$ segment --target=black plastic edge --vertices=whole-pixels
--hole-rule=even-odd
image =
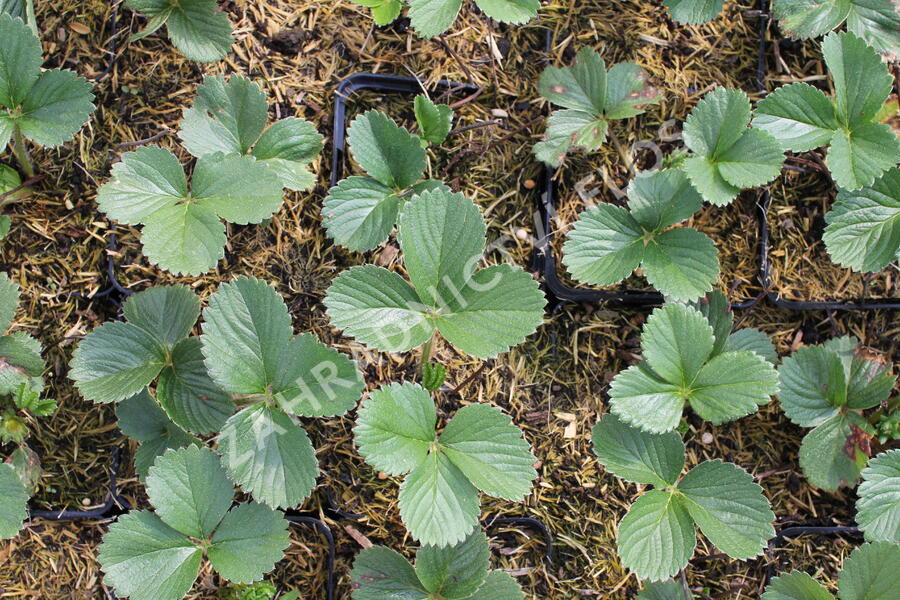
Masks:
[[[857,527],[849,526],[793,526],[782,529],[770,540],[766,551],[766,555],[769,560],[766,569],[764,587],[768,586],[775,574],[775,564],[772,556],[775,550],[783,546],[788,538],[793,538],[813,535],[834,537],[845,536],[858,538],[862,538],[862,532]]]
[[[314,517],[299,515],[292,515],[285,512],[285,518],[291,525],[302,525],[314,528],[314,530],[325,538],[328,545],[328,553],[326,561],[327,578],[326,583],[326,600],[334,600],[335,596],[335,570],[336,548],[334,536],[332,531],[329,526],[319,519]]]

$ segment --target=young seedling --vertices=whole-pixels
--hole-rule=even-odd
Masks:
[[[829,98],[821,90],[801,82],[780,87],[758,104],[753,122],[754,127],[772,134],[787,151],[802,152],[828,145],[826,163],[833,179],[842,188],[853,190],[872,185],[875,180],[897,164],[900,143],[888,125],[877,122],[876,117],[892,90],[893,78],[878,53],[853,33],[829,33],[822,42],[822,51],[834,88],[834,98]]]
[[[400,220],[398,238],[410,283],[396,273],[375,265],[358,266],[342,272],[328,289],[324,302],[333,324],[365,345],[387,352],[404,352],[426,344],[421,363],[429,362],[433,336],[439,334],[459,350],[480,358],[492,358],[521,342],[541,324],[546,301],[535,280],[520,268],[505,264],[476,269],[484,250],[486,226],[477,206],[461,194],[435,190],[415,197],[405,206]]]
[[[671,227],[691,217],[702,205],[702,199],[681,171],[672,168],[660,171],[640,173],[627,188],[628,208],[607,204],[599,204],[584,211],[568,234],[563,249],[563,261],[575,279],[595,285],[610,285],[620,282],[639,267],[653,286],[668,297],[683,301],[695,300],[712,290],[719,273],[719,263],[714,243],[708,236],[690,227],[675,228]]]
[[[414,98],[414,112],[418,127],[422,146],[426,147],[430,144],[439,145],[445,140],[451,131],[454,114],[452,108],[446,104],[437,105],[424,94],[420,94]]]
[[[52,399],[40,397],[45,387],[42,374],[45,369],[40,343],[23,331],[9,333],[19,300],[19,287],[9,279],[6,273],[0,273],[0,331],[8,332],[0,337],[0,447],[10,443],[15,445],[6,462],[0,462],[0,540],[16,536],[27,516],[27,504],[40,476],[40,463],[36,454],[24,443],[29,433],[29,421],[52,414],[56,408],[56,402]]]
[[[567,153],[577,148],[582,148],[589,152],[599,149],[605,142],[610,121],[632,117],[644,113],[644,106],[658,103],[661,97],[656,90],[648,85],[646,75],[637,64],[628,62],[617,64],[607,70],[605,62],[593,48],[583,47],[577,54],[575,64],[571,67],[547,67],[541,76],[539,87],[541,95],[555,105],[562,106],[565,110],[554,111],[548,118],[545,139],[534,146],[534,153],[539,160],[553,167],[561,166]]]
[[[135,42],[155,33],[165,25],[173,45],[189,59],[200,62],[212,62],[220,60],[227,55],[233,42],[232,27],[227,16],[218,10],[216,0],[125,0],[126,7],[150,19],[144,30],[131,36],[129,42]]]
[[[58,69],[40,70],[43,61],[40,41],[22,20],[0,12],[0,64],[5,65],[0,71],[0,149],[12,141],[13,150],[26,177],[33,177],[35,173],[24,139],[27,139],[41,146],[55,147],[73,138],[94,111],[92,87],[89,82],[70,71]]]
[[[656,488],[640,494],[618,526],[617,551],[623,565],[643,579],[661,581],[671,577],[687,565],[695,550],[697,528],[722,552],[732,558],[744,560],[759,556],[774,533],[774,515],[762,489],[746,471],[736,465],[716,459],[704,461],[681,476],[685,463],[686,447],[677,433],[653,434],[628,426],[613,415],[607,415],[592,430],[595,455],[607,471],[627,481]]]
[[[833,262],[857,271],[876,272],[885,268],[891,263],[900,259],[900,168],[894,167],[886,172],[873,184],[854,191],[843,189],[839,191],[835,202],[825,216],[826,227],[822,237]]]
[[[488,541],[481,529],[477,529],[458,544],[446,547],[422,546],[417,552],[414,566],[399,553],[383,546],[375,546],[364,550],[356,557],[351,573],[352,599],[357,600],[386,600],[390,599],[423,600],[524,600],[524,594],[515,579],[505,572],[490,570]]]
[[[146,479],[146,490],[150,503],[156,510],[132,511],[120,517],[109,528],[99,548],[99,558],[105,581],[120,596],[127,596],[133,600],[180,600],[188,594],[199,573],[201,562],[205,556],[217,574],[227,581],[248,583],[260,580],[283,556],[290,543],[287,521],[281,513],[261,504],[251,502],[233,507],[234,489],[216,455],[208,449],[189,446],[178,450],[170,450],[156,460]]]
[[[900,545],[880,542],[866,544],[854,549],[844,563],[838,582],[838,595],[841,600],[885,600],[897,598],[897,574],[900,569]],[[799,571],[792,571],[773,579],[762,595],[762,600],[835,600],[834,596],[822,585],[805,572]]]
[[[767,404],[778,389],[778,376],[773,364],[776,358],[773,344],[763,333],[749,328],[732,333],[733,318],[724,295],[715,291],[709,301],[697,307],[671,303],[653,311],[643,328],[641,342],[643,361],[619,373],[612,381],[609,392],[612,412],[631,425],[653,433],[665,433],[678,428],[686,404],[701,418],[716,425],[735,420],[758,410],[758,406]]]
[[[420,37],[429,38],[442,34],[452,26],[465,0],[405,0],[409,7],[408,15],[413,26]],[[489,17],[504,23],[522,24],[537,16],[540,5],[540,0],[473,0],[477,7]],[[374,21],[378,26],[384,26],[393,22],[399,16],[404,4],[403,0],[354,0],[357,4],[371,8]]]
[[[895,3],[890,0],[773,0],[774,17],[778,20],[781,31],[794,38],[809,39],[819,37],[847,23],[847,30],[860,37],[876,50],[890,57],[897,58],[900,53],[900,14]]]
[[[665,0],[664,4],[669,10],[673,20],[683,24],[696,25],[708,22],[716,18],[722,10],[724,4],[724,0]]]
[[[460,408],[439,436],[436,432],[437,413],[434,402],[425,389],[414,383],[396,383],[374,390],[359,410],[353,436],[360,453],[371,466],[391,476],[407,475],[400,487],[399,502],[401,518],[412,536],[426,546],[450,546],[463,541],[477,525],[480,512],[479,492],[513,501],[521,501],[528,495],[537,474],[533,466],[536,461],[521,433],[508,416],[492,405],[477,403]]]
[[[814,428],[803,437],[799,453],[800,464],[805,475],[814,486],[834,491],[843,485],[855,485],[868,459],[869,439],[874,431],[863,411],[876,407],[888,399],[896,380],[887,367],[875,361],[864,358],[858,351],[858,341],[850,336],[830,340],[821,345],[804,347],[785,359],[778,370],[781,390],[779,400],[786,416],[796,425]]]
[[[311,123],[301,118],[289,117],[281,119],[268,126],[268,105],[264,94],[258,85],[241,76],[235,75],[226,80],[220,75],[206,77],[203,84],[199,86],[193,106],[185,110],[178,134],[185,148],[195,157],[204,158],[219,153],[229,156],[252,156],[260,163],[272,169],[280,178],[284,187],[296,191],[305,191],[315,184],[315,177],[306,166],[317,157],[323,146],[323,139]]]
[[[329,237],[342,246],[359,251],[371,250],[386,240],[395,226],[399,214],[409,198],[425,191],[437,189],[450,190],[442,182],[422,179],[426,168],[426,153],[422,139],[397,124],[383,113],[371,110],[354,119],[346,133],[352,156],[368,175],[346,177],[331,189],[322,206],[323,223]]]
[[[727,205],[736,198],[742,189],[760,186],[773,181],[780,173],[784,158],[784,152],[775,138],[764,131],[750,128],[751,112],[749,99],[743,91],[718,87],[701,99],[688,116],[685,122],[683,132],[685,145],[693,154],[684,160],[683,167],[692,184],[706,201],[721,206]]]
[[[98,190],[97,200],[100,210],[110,218],[129,225],[142,225],[141,240],[143,251],[151,263],[175,274],[199,275],[214,268],[225,255],[226,235],[224,221],[242,225],[261,222],[273,215],[283,204],[283,182],[277,172],[252,156],[226,155],[219,153],[199,158],[193,171],[190,190],[183,169],[177,157],[169,150],[156,146],[147,146],[123,155],[120,162],[113,166],[110,180]]]
[[[900,503],[897,498],[900,493],[900,449],[892,449],[875,456],[861,472],[862,481],[857,491],[858,499],[856,505],[857,512],[856,520],[867,540],[890,542],[896,544],[900,543]]]

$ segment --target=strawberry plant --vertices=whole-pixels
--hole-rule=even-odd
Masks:
[[[353,157],[368,175],[347,177],[331,188],[322,205],[323,223],[329,237],[342,246],[359,251],[371,250],[386,240],[393,229],[400,213],[410,197],[425,191],[439,189],[450,190],[442,182],[422,179],[426,168],[426,154],[423,139],[397,124],[387,116],[373,109],[354,119],[348,128],[347,139]],[[426,105],[420,110],[427,125],[421,129],[436,137],[436,131],[442,125],[426,116],[431,112]]]
[[[539,90],[543,98],[565,109],[552,112],[547,121],[547,131],[543,140],[534,146],[534,153],[539,160],[553,167],[561,166],[567,153],[577,148],[582,148],[590,152],[599,149],[606,140],[610,121],[629,118],[643,113],[646,105],[658,103],[661,97],[656,90],[648,85],[646,75],[637,64],[628,62],[616,64],[607,70],[605,61],[592,47],[581,48],[572,67],[547,67],[540,77]]]
[[[284,551],[290,544],[287,519],[276,510],[255,502],[232,506],[234,489],[216,455],[208,449],[191,446],[178,450],[169,450],[155,461],[146,480],[146,491],[153,510],[132,511],[120,517],[109,528],[99,548],[99,559],[106,583],[115,588],[117,594],[136,600],[179,600],[187,595],[198,575],[203,557],[208,560],[214,571],[227,581],[248,583],[260,580],[284,555]]]
[[[717,459],[704,461],[684,474],[686,448],[678,433],[653,434],[629,426],[612,415],[607,415],[593,428],[592,437],[595,453],[605,470],[625,480],[655,488],[641,494],[618,525],[617,552],[624,566],[643,579],[662,581],[674,575],[687,565],[696,548],[696,527],[722,552],[735,559],[750,559],[760,554],[774,533],[774,514],[761,488],[749,473],[737,466]]]
[[[264,94],[258,85],[243,77],[235,75],[226,80],[220,75],[206,77],[203,84],[198,87],[197,96],[192,107],[185,110],[178,134],[185,148],[194,156],[202,158],[221,153],[227,156],[251,156],[274,171],[281,179],[283,187],[296,191],[307,190],[315,184],[315,177],[306,166],[317,157],[323,146],[323,138],[308,121],[301,118],[289,117],[281,119],[268,126],[268,106]]]
[[[732,333],[733,318],[724,295],[714,291],[708,302],[695,306],[671,303],[653,311],[643,327],[641,341],[643,360],[616,375],[610,386],[611,411],[618,417],[631,425],[652,433],[663,433],[674,430],[680,423],[685,406],[689,406],[700,417],[717,425],[737,419],[756,411],[760,405],[766,405],[778,390],[778,375],[773,365],[776,357],[771,341],[759,331],[746,329]]]
[[[440,145],[447,137],[451,130],[454,115],[453,110],[449,105],[441,104],[435,104],[425,93],[415,96],[414,103],[414,112],[422,145],[426,147],[430,144]]]
[[[814,486],[829,490],[835,490],[844,485],[854,485],[868,459],[870,438],[874,429],[863,411],[879,406],[888,399],[896,379],[884,365],[876,361],[867,359],[859,353],[857,340],[850,336],[830,340],[821,345],[804,347],[783,361],[778,371],[781,390],[779,398],[783,412],[794,423],[802,427],[813,428],[802,440],[799,453],[800,464],[805,475]]]
[[[459,409],[438,436],[436,432],[437,415],[435,403],[425,389],[414,383],[396,383],[374,390],[359,410],[353,436],[360,453],[371,466],[391,476],[406,476],[400,487],[399,502],[401,518],[412,536],[426,546],[449,546],[462,542],[476,527],[480,512],[479,492],[513,501],[521,501],[528,495],[537,474],[533,466],[536,461],[520,431],[500,409],[488,404],[472,404]]]
[[[758,128],[750,128],[751,110],[749,99],[743,91],[717,87],[700,100],[685,120],[683,131],[685,145],[692,153],[683,161],[683,168],[692,184],[706,201],[721,206],[726,205],[734,200],[742,189],[760,186],[773,181],[780,173],[784,158],[784,153],[775,137]]]
[[[827,225],[822,235],[832,261],[857,271],[876,272],[885,268],[894,261],[900,260],[900,168],[894,167],[886,172],[873,184],[854,191],[843,189],[839,191],[835,202],[825,216]]]
[[[839,27],[846,21],[847,30],[860,37],[879,52],[895,58],[900,54],[900,14],[895,3],[890,0],[773,0],[773,11],[782,31],[792,37],[806,39],[819,37]]]
[[[482,530],[478,529],[457,544],[445,547],[423,546],[417,551],[414,567],[399,553],[386,547],[376,546],[363,550],[356,558],[350,575],[353,589],[352,596],[353,600],[431,600],[437,598],[444,600],[524,600],[524,594],[515,579],[505,572],[490,570],[488,541]]]
[[[461,194],[438,189],[416,196],[407,203],[400,218],[398,238],[410,283],[398,274],[374,265],[357,266],[341,273],[328,288],[324,302],[333,324],[362,343],[382,351],[403,352],[426,344],[422,359],[423,366],[429,361],[433,337],[439,334],[459,350],[480,358],[492,358],[521,342],[541,324],[546,301],[535,280],[522,269],[505,264],[478,269],[477,264],[484,250],[486,226],[477,206]]]
[[[40,41],[22,20],[4,13],[0,13],[0,78],[0,149],[10,142],[21,168],[27,177],[34,177],[34,168],[23,140],[27,139],[41,146],[55,147],[73,138],[87,121],[94,110],[92,88],[90,82],[70,71],[58,69],[41,70],[43,59]]]
[[[27,504],[40,476],[40,463],[36,454],[24,443],[29,434],[29,421],[54,413],[57,403],[52,399],[40,397],[44,389],[42,374],[45,369],[45,363],[41,356],[41,347],[38,341],[22,331],[9,332],[19,300],[18,286],[9,279],[6,273],[0,273],[0,331],[8,332],[0,337],[0,447],[12,443],[16,447],[10,452],[6,462],[0,462],[0,539],[9,539],[17,534],[27,516]]]
[[[170,151],[158,146],[147,146],[125,154],[112,168],[111,179],[98,190],[97,200],[100,210],[110,218],[128,225],[142,225],[141,238],[143,252],[151,263],[176,274],[199,275],[214,268],[223,257],[226,240],[224,220],[236,224],[260,223],[274,214],[283,204],[283,182],[277,172],[251,156],[212,154],[198,159],[192,173],[190,189],[184,171],[177,157]]]
[[[408,17],[420,37],[429,38],[442,34],[452,26],[465,0],[353,0],[358,4],[370,8],[375,23],[380,26],[388,25],[398,18],[404,5],[408,5]],[[474,0],[475,5],[489,17],[504,23],[522,24],[537,16],[540,5],[540,0]]]
[[[208,299],[201,336],[189,336],[200,313],[200,302],[186,286],[154,288],[130,296],[123,308],[126,322],[108,322],[86,336],[74,353],[69,373],[84,398],[101,403],[127,401],[118,411],[124,433],[142,442],[137,458],[139,473],[163,450],[197,442],[189,434],[218,433],[218,451],[229,476],[256,500],[272,506],[285,508],[298,505],[312,492],[318,472],[314,449],[305,431],[293,417],[333,416],[354,408],[364,385],[351,359],[323,345],[311,334],[292,335],[291,319],[286,306],[273,287],[258,279],[241,277],[223,285]],[[166,415],[145,407],[151,399],[144,390],[154,386],[155,401]]]
[[[797,152],[809,151],[824,145],[829,145],[825,161],[833,179],[842,188],[853,190],[872,185],[878,177],[897,165],[900,143],[888,125],[877,122],[876,117],[892,90],[893,79],[882,59],[864,40],[849,32],[828,34],[822,42],[822,51],[834,88],[834,95],[831,99],[822,91],[803,82],[794,83],[778,88],[757,105],[753,126],[775,137],[785,149]]]
[[[863,545],[853,550],[844,562],[838,581],[838,595],[841,600],[896,600],[897,596],[896,575],[900,567],[900,545],[881,542]],[[772,579],[762,596],[762,600],[834,600],[834,596],[820,583],[803,571],[792,571]]]
[[[226,15],[218,10],[216,0],[125,0],[125,6],[149,19],[144,30],[131,36],[129,42],[135,42],[155,33],[165,25],[170,39],[176,48],[189,59],[200,62],[213,62],[223,59],[228,53],[234,40],[231,25]]]
[[[600,204],[584,211],[568,234],[563,249],[563,262],[576,280],[598,285],[610,285],[621,281],[639,267],[650,284],[666,295],[677,300],[692,301],[711,291],[720,271],[715,244],[708,236],[690,227],[672,228],[678,223],[690,218],[702,206],[702,199],[681,171],[667,168],[661,171],[640,173],[628,186],[628,209],[611,204]]]
[[[858,498],[856,505],[857,512],[856,520],[867,540],[900,543],[900,503],[897,498],[900,493],[900,449],[892,449],[878,455],[871,459],[866,468],[861,471],[861,482],[857,491]]]

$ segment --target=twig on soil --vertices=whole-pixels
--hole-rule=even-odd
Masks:
[[[451,390],[451,394],[457,394],[473,380],[485,369],[486,363],[482,362],[478,369],[465,378],[464,380]]]
[[[24,182],[12,189],[4,193],[0,193],[0,206],[4,205],[7,202],[4,202],[6,198],[10,197],[23,189],[28,187],[41,180],[46,176],[43,175],[36,175],[31,177]]]
[[[503,122],[501,119],[493,119],[495,120],[481,122],[458,128],[453,130],[448,133],[448,137],[456,135],[468,131],[491,126],[497,125]]]
[[[174,131],[168,128],[148,138],[140,140],[125,142],[116,145],[114,149],[118,150],[141,146],[155,142],[172,133]]]
[[[468,103],[473,101],[480,96],[483,91],[483,86],[476,84],[471,72],[468,66],[450,46],[445,40],[442,34],[436,40],[442,47],[459,65],[466,76],[468,83],[478,88],[472,94],[456,102],[451,104],[451,108],[456,109]]]

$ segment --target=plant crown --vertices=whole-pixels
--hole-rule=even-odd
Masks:
[[[234,40],[231,25],[227,16],[218,10],[216,0],[126,0],[124,6],[149,18],[146,28],[130,37],[130,42],[137,41],[155,33],[165,24],[173,45],[189,59],[200,62],[214,62],[223,59],[228,53]]]

